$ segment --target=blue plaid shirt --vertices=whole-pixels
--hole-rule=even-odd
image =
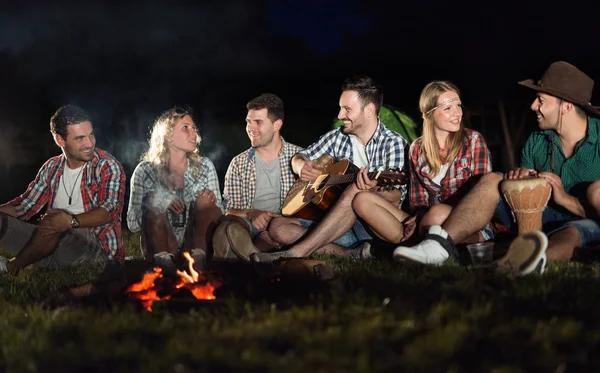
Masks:
[[[369,172],[389,170],[393,169],[404,170],[405,166],[406,153],[408,146],[407,141],[398,133],[388,128],[379,120],[376,131],[365,147],[369,168]],[[338,160],[346,158],[354,163],[353,148],[349,135],[343,133],[343,126],[325,133],[318,141],[298,153],[313,161],[328,153]],[[400,205],[406,196],[406,185],[398,186],[401,192]]]

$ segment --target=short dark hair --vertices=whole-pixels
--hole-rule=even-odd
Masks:
[[[269,93],[265,93],[249,101],[246,106],[247,110],[256,110],[267,109],[267,115],[269,119],[273,122],[277,120],[284,120],[284,105],[282,100],[277,96],[273,94]]]
[[[68,131],[67,126],[81,123],[87,121],[91,121],[91,117],[89,113],[80,107],[72,105],[67,105],[59,108],[51,118],[50,121],[50,130],[53,135],[59,134],[62,138],[66,140]]]
[[[361,101],[364,109],[369,103],[375,104],[376,114],[377,114],[382,106],[383,102],[383,92],[382,87],[375,83],[370,77],[362,75],[358,75],[347,79],[343,83],[341,90],[342,92],[347,91],[355,91],[358,93],[358,97]]]

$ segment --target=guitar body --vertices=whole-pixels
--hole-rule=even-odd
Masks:
[[[335,204],[345,189],[347,185],[342,186],[338,185],[324,185],[329,175],[343,175],[347,173],[355,173],[359,169],[347,159],[343,159],[337,162],[329,155],[324,155],[316,161],[324,168],[324,173],[312,183],[300,180],[296,181],[288,193],[283,205],[282,211],[282,215],[287,216],[316,221],[321,219],[332,205]]]

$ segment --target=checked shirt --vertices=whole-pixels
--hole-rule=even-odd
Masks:
[[[126,184],[126,176],[121,164],[111,154],[96,147],[93,159],[85,164],[80,188],[85,212],[101,206],[109,212],[111,219],[108,223],[89,229],[95,234],[107,256],[111,259],[124,257],[121,232],[121,217],[124,200],[124,195]],[[14,208],[19,219],[27,221],[41,211],[44,206],[52,207],[62,175],[66,159],[63,154],[49,159],[39,170],[34,181],[30,183],[26,191],[20,196],[9,202]]]
[[[411,180],[410,203],[411,210],[422,207],[428,207],[446,201],[456,193],[468,180],[472,176],[491,172],[492,168],[490,152],[481,134],[474,130],[466,129],[462,148],[459,151],[456,158],[450,166],[440,185],[435,184],[426,174],[431,170],[421,144],[422,138],[415,140],[410,148],[410,176]]]
[[[225,211],[232,209],[242,210],[252,208],[256,192],[256,176],[255,155],[256,151],[254,148],[250,148],[232,159],[225,176],[223,198]],[[282,146],[278,154],[281,170],[281,182],[280,205],[282,206],[288,192],[296,180],[296,177],[291,168],[291,158],[303,148],[287,142],[282,138]]]
[[[388,128],[379,120],[376,131],[365,147],[369,166],[369,172],[377,171],[392,170],[394,169],[401,170],[405,169],[405,155],[407,147],[407,141],[398,133]],[[333,156],[337,161],[346,158],[353,162],[353,147],[349,135],[343,133],[343,126],[332,130],[321,136],[319,140],[300,153],[310,160],[314,161],[326,154]],[[397,186],[401,191],[400,205],[406,196],[406,186]]]
[[[160,183],[157,171],[148,161],[143,161],[138,164],[131,177],[129,205],[127,215],[127,223],[131,232],[142,231],[142,206],[144,197],[150,193],[154,193],[153,207],[162,212],[166,212],[169,206],[176,197],[175,192],[169,187],[165,187]],[[183,199],[187,207],[186,212],[186,222],[190,220],[192,207],[198,193],[205,189],[212,191],[216,199],[216,205],[221,209],[221,197],[218,177],[213,163],[206,157],[201,157],[198,167],[198,178],[194,177],[189,158],[186,162],[188,166],[184,174]],[[169,213],[167,217],[172,231],[178,242],[178,246],[182,247],[185,237],[186,227],[173,227],[173,215]]]

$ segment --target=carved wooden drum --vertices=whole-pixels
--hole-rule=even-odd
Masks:
[[[517,223],[519,235],[526,232],[536,230],[541,230],[542,226],[542,215],[551,195],[551,186],[544,178],[531,177],[520,179],[509,179],[503,180],[500,187],[503,195],[514,215]]]

